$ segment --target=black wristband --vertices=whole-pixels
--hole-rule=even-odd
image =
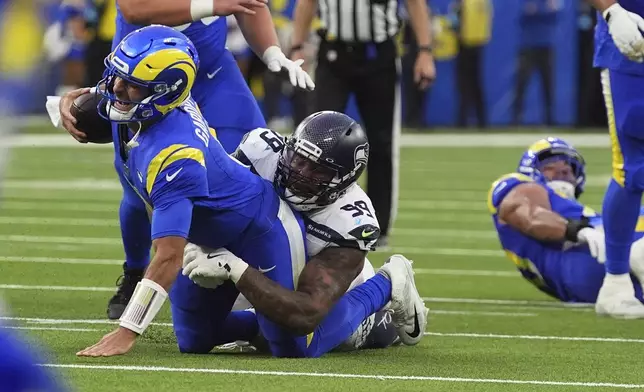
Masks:
[[[418,49],[419,52],[426,52],[430,54],[434,53],[433,52],[433,50],[431,46],[419,46]]]
[[[569,241],[574,242],[578,242],[578,234],[582,229],[587,228],[593,228],[589,223],[589,219],[584,217],[580,220],[569,220],[567,224],[564,238]]]

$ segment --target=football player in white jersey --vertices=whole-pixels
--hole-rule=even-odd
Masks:
[[[397,338],[392,328],[387,328],[390,318],[401,341],[408,345],[416,345],[422,337],[427,323],[427,309],[416,289],[410,261],[400,255],[393,255],[376,274],[366,257],[379,237],[379,227],[370,199],[356,182],[368,162],[369,146],[366,134],[357,122],[344,114],[333,112],[317,112],[305,119],[297,128],[292,136],[286,139],[268,129],[257,129],[248,133],[233,156],[264,178],[274,182],[282,196],[295,209],[303,212],[306,228],[308,262],[299,275],[297,291],[286,290],[269,281],[260,271],[249,268],[245,262],[224,249],[212,250],[189,244],[185,252],[183,273],[203,287],[215,287],[230,278],[259,314],[273,320],[295,335],[306,335],[311,356],[318,356],[337,347],[348,349],[386,347]]]

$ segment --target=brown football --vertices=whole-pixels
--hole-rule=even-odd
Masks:
[[[76,98],[71,108],[71,113],[77,120],[76,128],[86,134],[88,142],[103,144],[112,142],[112,127],[111,122],[102,117],[98,111],[98,105],[102,97],[98,94],[91,93],[87,93]]]

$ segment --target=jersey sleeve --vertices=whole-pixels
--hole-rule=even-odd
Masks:
[[[247,133],[241,143],[233,154],[234,157],[244,164],[250,166],[253,171],[264,179],[271,181],[274,179],[280,154],[285,144],[284,138],[280,135],[271,130],[263,128],[258,128],[248,133]]]
[[[487,203],[488,209],[491,214],[496,214],[498,208],[503,200],[512,189],[518,185],[524,183],[533,182],[532,178],[520,173],[511,173],[502,176],[492,183],[492,185],[488,193]]]
[[[375,244],[380,235],[380,229],[371,200],[357,185],[339,199],[332,205],[317,213],[311,215],[307,221],[307,235],[323,249],[330,246],[347,247],[367,251],[375,250]]]

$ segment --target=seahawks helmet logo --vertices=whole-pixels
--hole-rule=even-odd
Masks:
[[[355,166],[359,166],[360,164],[366,166],[368,161],[369,153],[369,145],[368,143],[364,143],[364,144],[357,146],[354,152],[354,158]]]

